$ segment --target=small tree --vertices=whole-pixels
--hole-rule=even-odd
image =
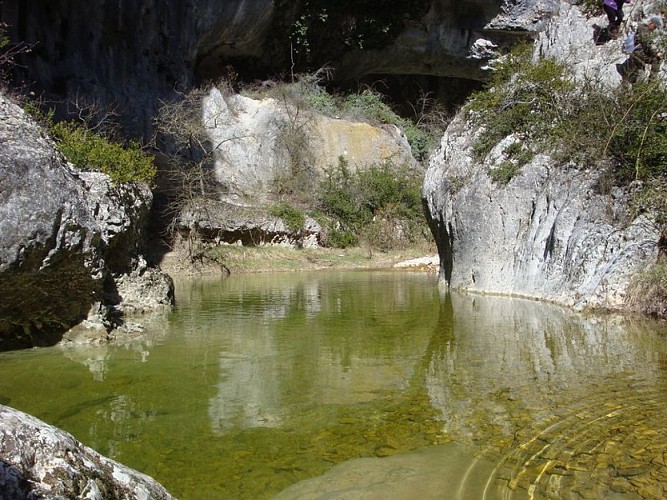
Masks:
[[[6,34],[8,26],[4,23],[0,23],[0,85],[7,81],[9,73],[15,64],[15,58],[21,54],[29,53],[33,46],[22,41],[16,44],[11,44],[9,37]]]
[[[215,198],[220,191],[224,192],[225,186],[219,183],[215,175],[215,155],[227,142],[240,139],[244,136],[230,138],[213,145],[206,128],[216,127],[219,116],[208,116],[208,122],[204,121],[202,110],[211,88],[197,88],[173,102],[163,102],[154,121],[156,132],[153,143],[160,152],[160,171],[158,177],[158,186],[166,201],[163,210],[168,220],[166,227],[167,236],[172,238],[177,234],[182,223],[182,215],[187,212],[190,220],[187,239],[189,259],[193,260],[201,258],[201,237],[198,222],[207,217],[210,198]],[[223,88],[223,93],[228,89]]]

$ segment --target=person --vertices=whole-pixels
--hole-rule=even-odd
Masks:
[[[624,51],[630,55],[626,61],[619,66],[619,73],[626,79],[633,82],[637,81],[639,72],[645,69],[647,65],[655,65],[659,63],[663,56],[664,44],[661,31],[663,24],[662,18],[658,15],[652,15],[645,20],[638,28],[635,32],[630,32],[627,37],[624,43]]]
[[[609,23],[608,29],[612,38],[616,38],[620,30],[620,26],[624,18],[623,7],[625,3],[630,4],[631,0],[604,0],[603,4],[603,8],[608,17]]]

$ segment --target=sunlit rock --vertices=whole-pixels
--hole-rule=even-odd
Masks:
[[[603,169],[555,161],[547,155],[537,155],[506,185],[495,183],[489,173],[502,166],[508,147],[519,139],[511,135],[500,141],[482,163],[473,159],[473,145],[482,130],[468,122],[460,113],[451,123],[442,139],[441,146],[431,158],[423,189],[430,224],[438,245],[442,280],[454,288],[516,295],[548,300],[578,308],[626,308],[626,291],[632,275],[654,261],[659,251],[660,229],[652,213],[633,213],[630,209],[633,192],[638,186],[605,188]],[[583,17],[577,7],[563,3],[558,16],[547,24],[535,47],[535,56],[549,55],[573,65],[578,84],[590,78],[612,87],[620,82],[614,64],[622,54],[619,41],[611,41],[608,46],[598,47],[592,41],[592,24]]]
[[[315,113],[288,100],[282,102],[273,98],[255,99],[236,94],[226,95],[218,89],[212,89],[204,104],[203,121],[215,152],[216,177],[231,194],[251,196],[253,200],[264,199],[275,189],[276,179],[282,176],[292,176],[291,167],[299,155],[306,158],[314,180],[323,173],[324,169],[337,166],[340,158],[344,159],[352,170],[359,169],[389,161],[397,165],[415,165],[407,139],[396,126],[390,125],[379,127],[365,123],[331,118]]]
[[[90,499],[121,498],[166,500],[173,498],[161,485],[151,478],[101,455],[74,439],[71,435],[22,412],[0,405],[0,494],[5,498],[85,498]]]

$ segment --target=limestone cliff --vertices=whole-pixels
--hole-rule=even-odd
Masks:
[[[632,211],[630,203],[633,187],[604,189],[603,169],[570,163],[557,162],[547,155],[538,155],[505,185],[493,182],[489,172],[501,165],[504,150],[512,140],[510,136],[499,143],[483,161],[474,161],[472,151],[473,143],[482,131],[459,114],[449,127],[437,152],[433,155],[424,183],[423,193],[430,223],[439,247],[442,279],[454,288],[539,298],[580,308],[595,307],[623,309],[629,281],[632,274],[654,262],[658,254],[661,228],[653,213]],[[596,46],[591,39],[592,23],[604,24],[603,19],[586,19],[577,8],[563,1],[559,13],[546,27],[535,45],[537,55],[549,54],[574,65],[579,75],[593,73],[612,88],[621,82],[614,69],[614,63],[624,59],[619,39],[603,47]]]
[[[33,51],[21,60],[23,80],[40,92],[85,103],[95,102],[114,107],[122,114],[124,124],[135,132],[147,133],[159,98],[173,98],[199,81],[218,78],[226,74],[230,65],[243,79],[264,78],[332,65],[336,80],[351,80],[371,74],[417,74],[473,80],[482,78],[486,63],[495,50],[541,28],[546,18],[557,9],[558,0],[478,0],[344,1],[333,5],[324,1],[234,0],[221,3],[213,0],[183,0],[164,2],[148,0],[115,0],[28,2],[21,0],[5,0],[0,6],[0,20],[9,26],[11,38],[34,44]]]
[[[96,333],[104,338],[110,324],[102,325],[101,320],[110,321],[109,315],[119,304],[131,302],[130,294],[121,295],[116,277],[133,272],[143,276],[148,274],[139,254],[152,197],[147,186],[138,184],[114,185],[105,174],[80,171],[69,165],[40,128],[17,106],[0,94],[0,243],[0,350],[17,345],[27,346],[51,343],[59,338],[65,330],[87,318],[92,307],[101,316]],[[166,296],[157,300],[168,308],[172,298]]]

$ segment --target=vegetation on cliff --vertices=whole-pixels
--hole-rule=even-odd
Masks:
[[[82,124],[71,121],[62,121],[50,125],[50,132],[55,139],[59,151],[65,155],[67,159],[80,169],[98,171],[109,175],[114,182],[150,182],[156,174],[156,168],[152,157],[145,152],[138,141],[128,141],[124,144],[114,141],[108,137],[99,134]]]
[[[613,186],[627,186],[634,194],[632,210],[636,215],[644,212],[651,213],[663,234],[662,243],[667,233],[667,89],[659,78],[653,77],[631,84],[624,82],[622,89],[612,89],[600,82],[576,80],[570,65],[548,58],[533,59],[531,46],[523,45],[516,48],[499,63],[487,89],[473,94],[466,108],[469,119],[481,127],[472,152],[480,162],[505,138],[512,137],[515,141],[507,141],[503,153],[505,160],[489,174],[496,183],[507,184],[535,154],[545,153],[562,164],[577,164],[603,170],[604,174],[598,187],[603,193]],[[638,275],[629,291],[629,302],[645,312],[658,313],[667,301],[667,284],[664,279],[664,265],[659,261],[654,268]]]

